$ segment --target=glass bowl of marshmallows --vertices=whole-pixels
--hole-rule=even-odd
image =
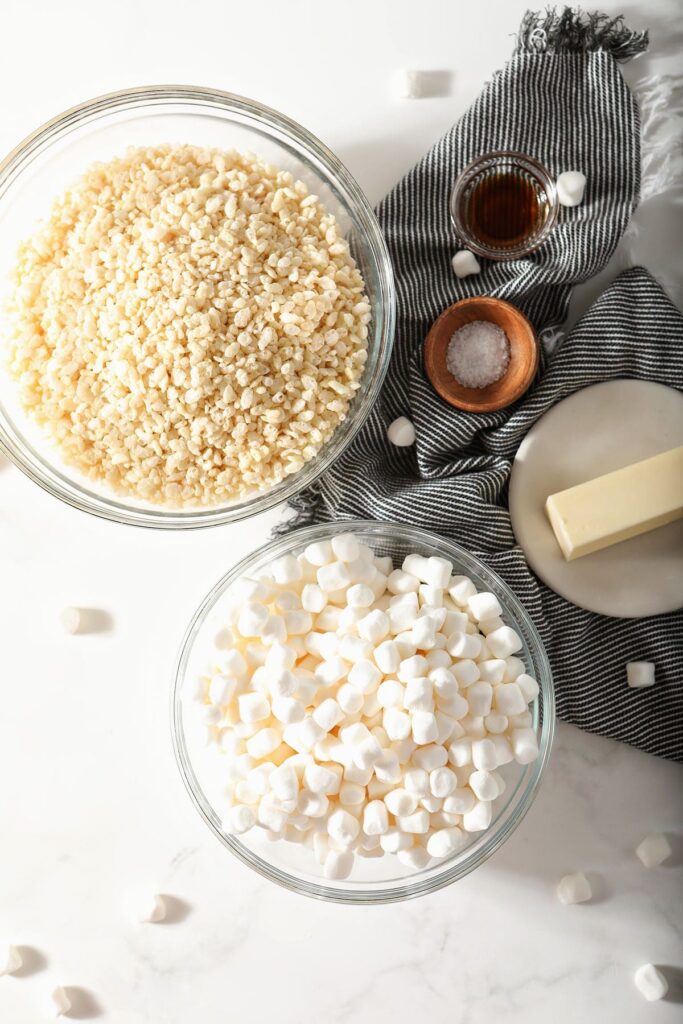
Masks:
[[[173,743],[184,782],[205,823],[234,855],[264,876],[296,892],[336,902],[373,903],[397,901],[433,891],[469,873],[488,858],[515,829],[532,803],[549,755],[554,725],[554,695],[549,663],[534,625],[510,589],[485,565],[456,544],[416,528],[386,522],[354,521],[308,527],[272,541],[236,565],[212,588],[193,617],[183,641],[172,696]]]
[[[0,163],[0,450],[43,489],[76,508],[122,523],[167,529],[198,528],[237,520],[266,510],[309,484],[338,457],[362,425],[378,393],[390,357],[394,322],[394,282],[385,243],[368,201],[348,171],[324,144],[291,119],[254,101],[217,90],[182,86],[151,86],[95,98],[61,114],[28,137]]]

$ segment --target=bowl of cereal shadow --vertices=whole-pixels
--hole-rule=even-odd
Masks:
[[[503,409],[519,399],[529,388],[537,371],[539,359],[539,346],[533,326],[520,310],[509,303],[495,297],[479,296],[462,300],[449,307],[439,316],[430,329],[424,344],[424,361],[425,371],[433,387],[443,400],[454,407],[469,412],[482,413]],[[507,343],[507,362],[501,361],[502,375],[485,386],[467,386],[459,381],[449,369],[449,347],[455,334],[471,324],[493,324],[504,333]],[[476,361],[476,345],[470,345],[469,358]]]

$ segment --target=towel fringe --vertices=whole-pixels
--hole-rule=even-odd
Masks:
[[[565,7],[559,14],[556,9],[550,7],[544,12],[527,11],[523,17],[517,37],[515,52],[540,54],[549,53],[580,53],[601,51],[608,53],[618,62],[627,62],[645,52],[649,43],[648,31],[634,32],[625,25],[623,16],[611,17],[604,13],[586,11]]]

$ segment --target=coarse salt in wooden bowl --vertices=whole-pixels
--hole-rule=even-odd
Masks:
[[[532,324],[517,308],[498,298],[480,296],[464,299],[447,308],[431,326],[424,345],[424,360],[425,370],[432,385],[442,399],[454,407],[471,412],[488,412],[505,408],[521,397],[529,387],[536,373],[539,359],[539,347]],[[464,387],[447,369],[446,359],[450,339],[456,331],[472,321],[490,321],[505,331],[509,343],[510,359],[506,372],[500,379],[483,388]]]

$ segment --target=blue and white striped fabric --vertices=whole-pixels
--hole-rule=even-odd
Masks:
[[[615,620],[578,609],[545,587],[532,573],[512,533],[507,506],[507,484],[515,451],[532,424],[557,401],[592,383],[619,377],[645,378],[683,389],[683,318],[645,269],[636,268],[622,274],[571,332],[547,366],[545,360],[536,386],[511,409],[476,415],[457,411],[441,401],[424,376],[421,347],[431,324],[448,305],[469,295],[489,294],[510,300],[530,318],[537,331],[558,327],[565,318],[572,285],[599,272],[613,253],[638,198],[640,157],[638,111],[615,63],[644,49],[648,38],[627,32],[622,22],[564,12],[560,17],[527,15],[520,31],[517,52],[460,121],[391,192],[377,210],[393,263],[397,289],[397,334],[392,363],[380,398],[361,434],[322,479],[291,501],[297,513],[286,528],[316,521],[356,518],[399,519],[453,538],[486,561],[511,585],[531,614],[545,642],[555,674],[559,717],[587,729],[628,742],[659,755],[683,760],[683,613],[640,620]],[[482,274],[457,280],[449,262],[459,243],[450,222],[448,200],[455,177],[474,156],[495,149],[519,150],[539,159],[552,173],[581,168],[589,180],[583,204],[564,211],[547,244],[527,258],[501,262],[482,261]],[[657,664],[657,684],[654,690],[632,691],[625,686],[625,662],[649,659]],[[402,414],[416,423],[417,446],[399,450],[387,442],[386,425]]]

